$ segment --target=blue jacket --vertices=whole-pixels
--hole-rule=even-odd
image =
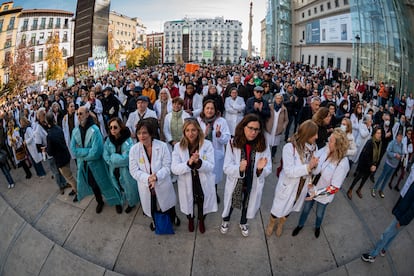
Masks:
[[[103,151],[103,139],[99,129],[96,125],[93,124],[87,129],[84,141],[82,144],[80,126],[75,128],[72,133],[71,146],[70,144],[71,149],[77,160],[77,171],[78,199],[81,200],[85,197],[93,194],[92,189],[88,183],[88,168],[92,172],[93,176],[108,204],[112,206],[115,205],[122,205],[122,200],[118,186],[114,186],[109,179],[107,168],[105,162],[102,157]]]
[[[414,184],[411,184],[410,188],[408,190],[404,196],[405,197],[400,197],[392,211],[393,214],[401,225],[404,226],[404,225],[408,225],[414,217]]]
[[[396,139],[393,139],[388,145],[386,152],[386,160],[387,164],[391,166],[392,168],[396,168],[398,165],[401,159],[397,159],[394,154],[398,154],[402,157],[404,153],[403,149],[403,145],[402,143],[398,143]]]
[[[121,154],[116,153],[116,147],[111,141],[109,137],[105,141],[104,147],[103,158],[108,166],[109,170],[109,176],[111,181],[114,186],[118,186],[118,181],[113,173],[116,168],[118,168],[120,172],[120,177],[119,182],[124,190],[125,197],[128,202],[129,206],[135,206],[139,201],[139,197],[138,188],[136,180],[132,177],[129,171],[129,154],[130,150],[133,145],[133,142],[131,138],[126,139],[126,141],[122,143],[121,148]]]

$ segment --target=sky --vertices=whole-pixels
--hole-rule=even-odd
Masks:
[[[243,33],[242,38],[242,48],[247,50],[248,44],[249,12],[249,6],[250,0],[189,0],[112,0],[110,10],[132,17],[138,17],[142,19],[144,24],[147,28],[147,33],[163,31],[163,23],[166,21],[181,19],[185,17],[194,18],[213,18],[221,15],[225,19],[238,20],[242,22]],[[22,7],[25,9],[39,8],[54,9],[60,9],[75,12],[77,0],[15,0],[13,5]],[[266,7],[266,0],[253,0],[253,16],[252,39],[253,47],[260,49],[260,21],[265,17]]]

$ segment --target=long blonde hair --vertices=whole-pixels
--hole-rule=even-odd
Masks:
[[[199,146],[200,147],[203,145],[204,141],[204,133],[200,126],[198,122],[195,118],[188,118],[184,120],[183,129],[183,135],[180,142],[180,147],[183,149],[188,148],[189,144],[189,142],[186,136],[185,135],[185,131],[188,126],[193,125],[198,131],[197,141],[196,142]]]
[[[332,134],[331,134],[335,139],[335,146],[334,151],[330,152],[329,157],[332,161],[336,161],[338,162],[342,160],[345,157],[349,147],[349,142],[348,140],[345,132],[339,128],[335,128]]]

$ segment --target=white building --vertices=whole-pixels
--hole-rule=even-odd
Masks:
[[[164,63],[181,62],[188,62],[225,63],[238,63],[241,54],[242,38],[242,22],[235,20],[224,20],[223,17],[217,17],[213,19],[194,19],[184,18],[183,20],[169,21],[164,24]]]
[[[353,37],[350,5],[348,0],[293,0],[292,41],[293,59],[307,64],[326,67],[331,67],[340,69],[349,73],[351,72],[351,66],[354,37]]]
[[[23,10],[20,15],[16,42],[18,49],[22,44],[29,48],[30,52],[30,58],[32,65],[32,70],[39,80],[44,80],[47,67],[46,56],[46,41],[53,35],[58,35],[60,40],[59,47],[61,49],[64,59],[73,55],[72,42],[73,38],[72,33],[74,23],[72,19],[74,13],[61,10],[37,9],[31,9],[29,10]]]

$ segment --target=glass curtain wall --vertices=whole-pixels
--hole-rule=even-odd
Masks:
[[[407,24],[406,19],[402,15],[401,4],[399,0],[352,0],[351,7],[352,26],[354,39],[353,48],[353,76],[357,76],[358,69],[358,79],[367,80],[371,75],[377,83],[383,81],[389,84],[394,83],[398,91],[406,91],[407,87],[409,67],[409,57],[407,41],[411,26]],[[355,39],[358,35],[360,39]]]

